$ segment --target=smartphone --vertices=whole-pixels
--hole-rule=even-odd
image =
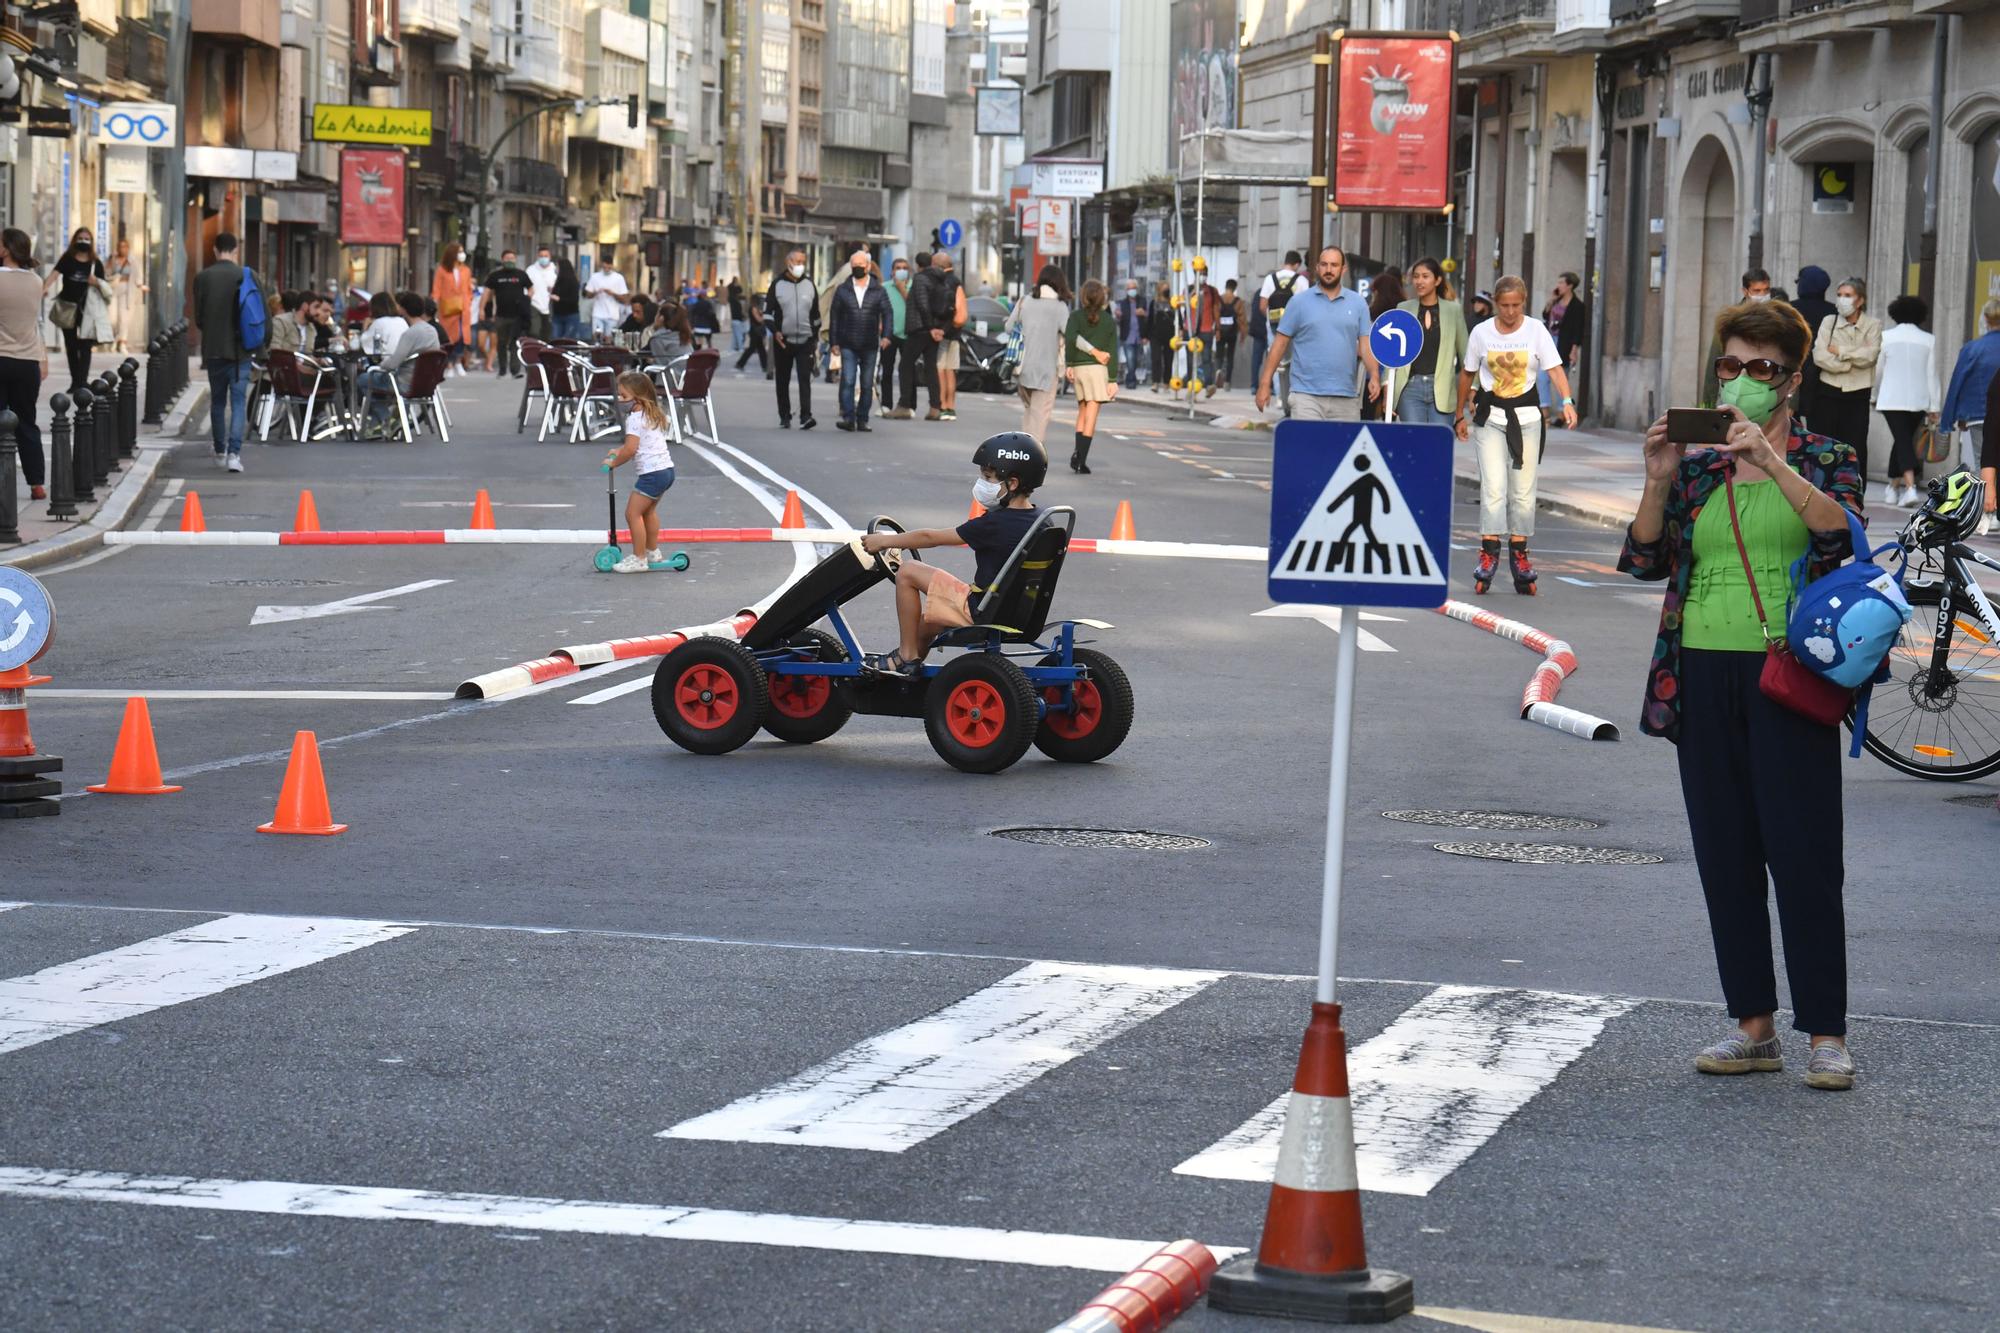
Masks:
[[[1668,439],[1677,444],[1706,445],[1720,445],[1726,441],[1728,430],[1734,419],[1723,409],[1695,408],[1670,408],[1667,414]]]

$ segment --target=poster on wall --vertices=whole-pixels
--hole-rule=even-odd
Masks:
[[[1170,152],[1178,154],[1184,136],[1212,128],[1235,129],[1237,120],[1238,25],[1236,0],[1173,0],[1170,22]],[[1190,152],[1189,161],[1199,160]]]
[[[1343,209],[1439,211],[1450,203],[1453,136],[1452,96],[1455,80],[1455,44],[1447,34],[1349,33],[1340,41],[1336,62],[1336,153],[1333,186],[1334,202]]]
[[[405,158],[401,149],[350,149],[342,151],[340,167],[340,234],[343,245],[402,245],[405,239]]]
[[[1071,242],[1072,200],[1065,198],[1042,198],[1038,200],[1036,246],[1042,256],[1066,256],[1070,254]]]

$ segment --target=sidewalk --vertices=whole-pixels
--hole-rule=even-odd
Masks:
[[[78,515],[72,519],[53,519],[48,516],[48,500],[30,501],[28,484],[17,468],[16,493],[21,545],[0,545],[0,564],[32,569],[75,558],[99,549],[103,533],[126,525],[167,453],[176,447],[191,415],[206,411],[206,381],[197,369],[158,427],[140,423],[134,458],[120,461],[106,485],[95,487],[93,501],[78,501]],[[48,400],[56,392],[67,392],[67,371],[58,353],[51,360],[50,388],[45,385],[39,415],[46,458],[50,420]],[[121,366],[127,355],[100,350],[92,357],[92,377]],[[137,386],[143,407],[145,387],[144,357],[139,358],[141,365]]]

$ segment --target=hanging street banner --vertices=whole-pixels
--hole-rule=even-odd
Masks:
[[[312,138],[317,142],[339,143],[384,144],[427,147],[432,143],[432,112],[425,108],[389,108],[369,106],[314,103]]]
[[[340,240],[347,245],[402,245],[405,240],[405,159],[401,149],[345,149],[340,156]]]
[[[1341,209],[1439,211],[1449,206],[1452,164],[1455,45],[1449,34],[1347,33],[1340,42],[1335,65],[1336,149],[1332,199]]]

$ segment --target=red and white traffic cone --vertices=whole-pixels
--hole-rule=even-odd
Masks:
[[[1337,1003],[1314,1002],[1285,1119],[1278,1162],[1259,1250],[1222,1265],[1210,1282],[1209,1304],[1226,1311],[1341,1323],[1384,1323],[1414,1309],[1413,1283],[1407,1275],[1368,1267],[1365,1251],[1341,1009]]]

